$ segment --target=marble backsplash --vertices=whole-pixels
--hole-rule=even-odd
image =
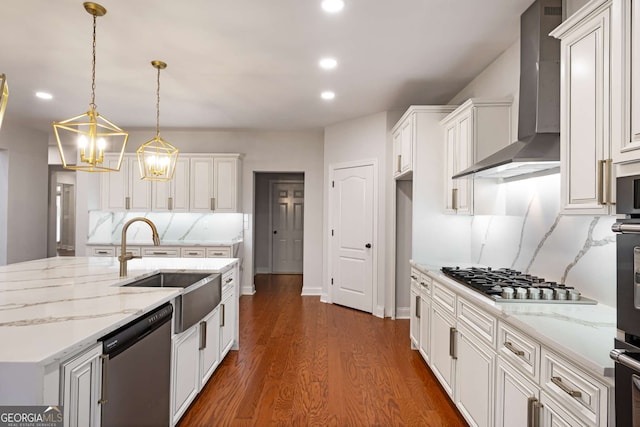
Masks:
[[[87,244],[120,244],[122,228],[127,221],[138,216],[150,219],[156,225],[162,244],[211,244],[237,242],[243,240],[243,213],[180,213],[158,212],[129,212],[89,211],[89,227],[87,239]],[[127,244],[152,244],[151,230],[147,224],[140,222],[134,222],[127,231]]]
[[[499,213],[490,215],[474,215],[470,220],[471,236],[471,262],[496,267],[508,267],[576,287],[581,293],[606,305],[615,307],[616,283],[616,252],[615,237],[610,227],[615,221],[615,216],[560,215],[560,174],[499,184],[477,180],[476,204],[481,204],[489,200],[494,206],[485,206],[480,210]],[[482,186],[492,187],[493,197],[482,199]]]

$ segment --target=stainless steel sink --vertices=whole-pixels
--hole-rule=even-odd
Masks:
[[[132,282],[122,286],[131,287],[176,287],[185,289],[175,300],[174,323],[174,333],[180,333],[194,325],[215,308],[221,302],[221,278],[219,274],[186,272],[162,272]]]

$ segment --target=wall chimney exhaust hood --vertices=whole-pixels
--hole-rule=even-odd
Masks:
[[[470,176],[488,178],[507,178],[559,168],[560,158],[560,41],[548,35],[562,20],[562,0],[536,0],[521,16],[519,113],[518,130],[518,140],[453,176],[454,179]]]

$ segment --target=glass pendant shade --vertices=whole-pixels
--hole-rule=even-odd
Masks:
[[[54,131],[63,167],[67,169],[91,172],[102,172],[119,171],[128,138],[128,134],[92,109],[87,113],[53,124]],[[103,163],[105,152],[115,153],[119,155],[116,166]],[[76,147],[78,152],[78,159],[66,159],[63,147]]]
[[[139,147],[136,152],[141,179],[151,181],[170,181],[173,177],[178,156],[179,150],[171,144],[160,137],[159,124],[160,106],[160,70],[166,68],[167,64],[161,61],[155,60],[150,63],[157,70],[156,111],[156,136]]]
[[[95,101],[96,26],[96,18],[106,14],[106,8],[96,3],[86,2],[82,4],[86,11],[93,16],[92,73],[91,99],[88,112],[62,121],[52,123],[62,164],[65,169],[92,172],[104,172],[119,171],[123,158],[128,137],[128,133],[124,131],[97,112]],[[65,158],[64,148],[77,148],[77,156],[74,160]],[[118,160],[115,165],[111,162],[104,163],[106,152],[119,154]]]
[[[142,145],[137,149],[137,156],[141,179],[152,181],[167,181],[172,179],[175,171],[176,162],[178,157],[179,150],[168,142],[163,139],[158,135]]]

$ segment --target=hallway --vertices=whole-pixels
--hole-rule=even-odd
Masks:
[[[317,296],[301,297],[302,275],[257,275],[256,280],[256,295],[240,297],[240,351],[231,351],[181,421],[179,427],[200,426],[265,426],[269,425],[296,426],[465,426],[464,421],[442,390],[417,351],[409,350],[409,320],[380,319],[365,313],[335,305],[321,303]]]

